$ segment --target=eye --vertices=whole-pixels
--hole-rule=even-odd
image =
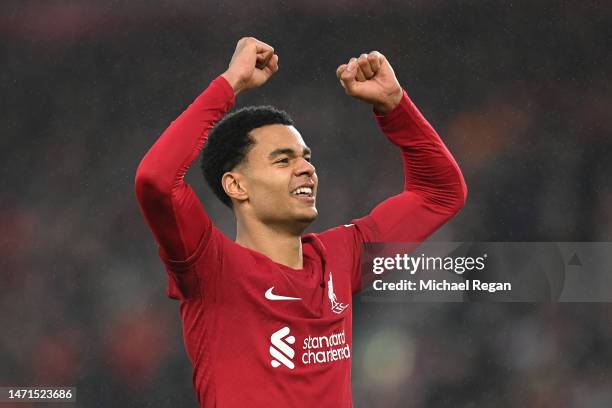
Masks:
[[[287,158],[284,158],[280,159],[274,162],[275,164],[279,163],[283,164],[287,164],[289,163],[289,159]]]
[[[307,162],[311,162],[311,157],[309,156],[305,156],[304,158]]]

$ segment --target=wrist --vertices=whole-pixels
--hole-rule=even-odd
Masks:
[[[377,103],[373,105],[375,111],[380,114],[386,114],[394,110],[400,103],[403,97],[403,90],[401,87],[395,91],[387,96],[383,102]]]
[[[243,89],[242,85],[242,81],[230,72],[229,71],[225,71],[221,76],[225,78],[230,85],[234,91],[234,95],[238,95]]]

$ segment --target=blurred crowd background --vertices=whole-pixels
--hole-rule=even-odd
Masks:
[[[238,38],[250,34],[274,46],[280,57],[280,71],[267,86],[239,97],[237,106],[269,103],[288,111],[311,148],[320,179],[319,218],[310,230],[319,231],[363,215],[383,199],[402,190],[400,153],[379,133],[369,107],[346,96],[335,77],[336,66],[363,52],[378,50],[387,56],[404,88],[442,136],[464,172],[470,193],[464,210],[431,239],[465,241],[610,241],[612,237],[612,115],[611,70],[612,7],[606,1],[385,1],[233,2],[53,0],[43,1],[8,1],[0,3],[0,168],[0,385],[76,385],[79,407],[196,407],[190,366],[183,347],[177,302],[165,297],[166,276],[154,242],[136,203],[133,181],[138,162],[164,129],[228,64]],[[353,391],[355,407],[612,407],[612,306],[605,303],[558,304],[492,303],[356,303],[354,309]],[[196,166],[187,177],[217,225],[233,239],[234,218],[208,191]]]

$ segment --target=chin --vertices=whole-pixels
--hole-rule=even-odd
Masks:
[[[310,224],[311,222],[315,221],[318,215],[318,211],[314,207],[306,211],[304,211],[297,215],[296,218],[297,221],[302,223],[306,223]]]

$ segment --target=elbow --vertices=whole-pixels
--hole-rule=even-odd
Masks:
[[[458,213],[464,207],[467,200],[468,190],[467,185],[463,176],[460,172],[459,174],[459,179],[457,185],[453,189],[451,193],[452,199],[448,201],[450,201],[450,209],[453,215]]]
[[[457,201],[456,212],[458,212],[464,207],[467,200],[468,192],[467,184],[466,183],[463,177],[461,177],[459,190],[457,194]]]
[[[435,203],[439,210],[447,214],[451,217],[459,213],[466,203],[468,190],[465,181],[459,173],[460,177],[453,183],[442,188],[438,188],[434,193],[433,191],[428,201]]]
[[[142,203],[146,201],[150,200],[150,198],[156,195],[158,191],[157,187],[151,178],[145,177],[141,175],[137,174],[135,178],[134,184],[135,192],[138,201]]]
[[[440,186],[432,188],[419,190],[410,190],[409,192],[418,194],[429,207],[434,211],[447,216],[450,218],[459,213],[464,206],[467,199],[467,187],[463,179],[462,181],[441,187]]]
[[[134,181],[135,194],[139,202],[143,202],[158,199],[169,193],[169,189],[165,188],[160,178],[148,171],[143,167],[141,162],[141,164],[137,170]]]
[[[464,207],[467,200],[468,190],[466,182],[462,172],[457,163],[452,160],[452,176],[449,177],[449,181],[453,180],[446,192],[448,208],[453,216],[458,213]]]

